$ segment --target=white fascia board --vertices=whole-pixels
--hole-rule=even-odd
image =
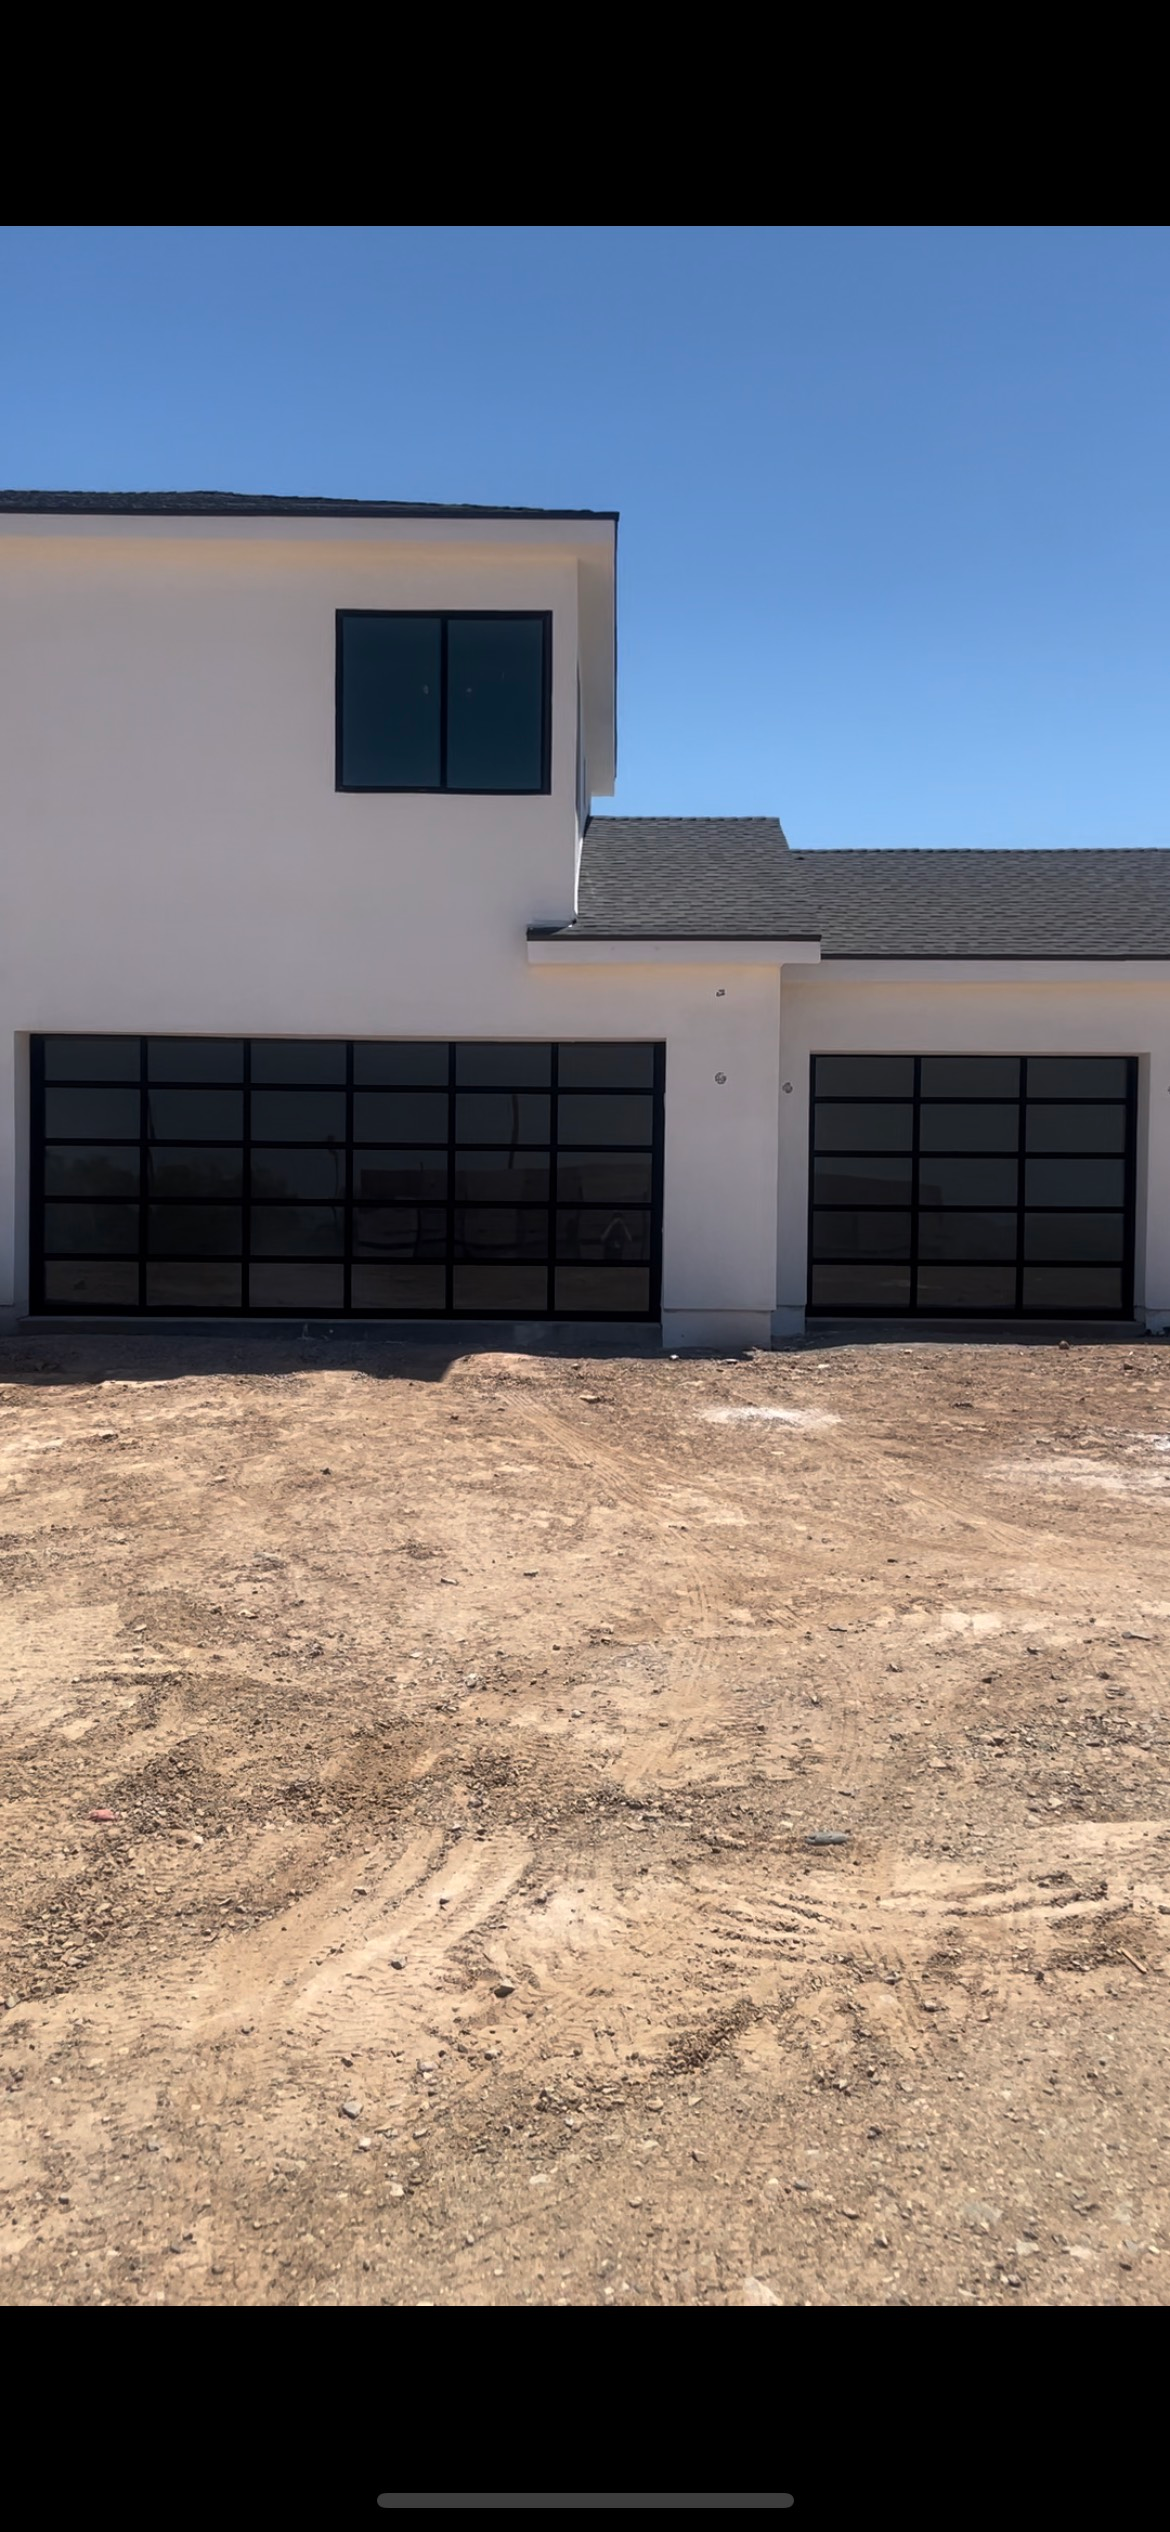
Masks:
[[[282,516],[255,515],[15,512],[0,514],[0,535],[39,540],[113,542],[279,544],[385,543],[448,552],[454,547],[540,553],[559,559],[574,558],[593,569],[613,566],[614,524],[608,520],[411,517]]]
[[[818,941],[686,939],[596,939],[527,941],[527,955],[529,964],[616,966],[781,966],[819,963],[821,946]]]
[[[1059,960],[1003,959],[855,959],[827,957],[822,961],[824,976],[848,981],[906,984],[920,983],[977,982],[1114,983],[1121,982],[1170,984],[1170,960],[1068,958]]]

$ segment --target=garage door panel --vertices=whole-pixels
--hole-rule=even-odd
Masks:
[[[913,1187],[913,1154],[909,1149],[902,1155],[837,1156],[822,1153],[814,1163],[814,1202],[818,1204],[868,1206],[911,1202]]]
[[[924,1152],[971,1153],[1015,1153],[1019,1143],[1019,1103],[992,1104],[975,1102],[969,1105],[924,1103],[921,1111],[920,1146]]]
[[[146,1269],[145,1292],[148,1307],[168,1312],[238,1311],[241,1306],[243,1283],[241,1265],[197,1260],[193,1261],[149,1263]]]
[[[1062,1158],[1028,1158],[1025,1169],[1025,1204],[1030,1207],[1091,1205],[1105,1207],[1124,1207],[1126,1172],[1124,1158]]]
[[[814,1214],[814,1256],[819,1259],[909,1259],[912,1253],[913,1215],[908,1211],[886,1210],[872,1211],[855,1208],[838,1209]]]
[[[44,1081],[138,1083],[141,1071],[141,1041],[135,1038],[50,1036],[40,1041]]]
[[[1018,1057],[991,1056],[924,1056],[921,1060],[921,1095],[927,1099],[947,1098],[1018,1099],[1020,1086],[1021,1063]]]
[[[1023,1276],[1023,1296],[1025,1307],[1040,1311],[1075,1311],[1115,1313],[1121,1311],[1124,1286],[1120,1268],[1076,1267],[1026,1267]]]
[[[94,1203],[52,1203],[45,1205],[44,1238],[46,1255],[136,1254],[139,1244],[140,1211],[137,1206]]]
[[[52,1087],[45,1090],[45,1131],[54,1138],[108,1140],[139,1139],[141,1118],[141,1100],[138,1088],[122,1087]]]
[[[243,1163],[239,1146],[193,1148],[154,1146],[147,1153],[147,1190],[157,1200],[192,1200],[239,1197],[243,1191]]]
[[[1125,1147],[1125,1112],[1123,1106],[1102,1104],[1058,1106],[1043,1104],[1028,1109],[1026,1144],[1029,1152],[1084,1154],[1122,1152]]]
[[[919,1266],[917,1298],[918,1308],[948,1312],[970,1309],[995,1313],[1014,1310],[1016,1277],[1014,1262],[1009,1265],[971,1264],[960,1265],[924,1263]]]
[[[911,1270],[909,1265],[878,1264],[814,1263],[811,1281],[811,1302],[813,1307],[834,1310],[886,1311],[899,1312],[909,1309],[911,1294]]]
[[[47,1197],[104,1199],[137,1198],[140,1187],[140,1151],[136,1143],[129,1145],[52,1146],[46,1156],[45,1191]]]
[[[663,1049],[651,1044],[159,1039],[33,1039],[32,1297],[34,1310],[211,1313],[655,1317],[660,1289]]]
[[[923,1206],[958,1207],[1016,1207],[1018,1199],[1018,1162],[1015,1156],[995,1157],[974,1156],[966,1153],[949,1156],[923,1153],[919,1161],[918,1202]]]
[[[151,1084],[190,1084],[204,1083],[218,1085],[242,1084],[244,1077],[244,1049],[242,1041],[153,1038],[146,1042],[146,1075]]]
[[[150,1206],[147,1219],[147,1247],[149,1255],[188,1258],[219,1256],[238,1258],[242,1252],[242,1213],[240,1207],[222,1204],[189,1205]]]
[[[1015,1262],[1018,1239],[1018,1218],[1016,1212],[946,1211],[922,1210],[918,1219],[918,1251],[920,1260],[971,1263],[989,1260]]]
[[[1031,1213],[1025,1221],[1024,1256],[1028,1261],[1053,1261],[1059,1263],[1108,1261],[1122,1263],[1124,1255],[1125,1217],[1119,1213],[1076,1212]]]
[[[162,1143],[199,1142],[239,1143],[244,1127],[243,1090],[217,1087],[150,1086],[146,1099],[146,1130],[148,1139]],[[49,1132],[55,1131],[50,1115]]]
[[[816,1312],[1124,1316],[1132,1308],[1136,1060],[1129,1057],[914,1056],[813,1058],[809,1308]],[[885,1094],[893,1079],[908,1079],[912,1096],[896,1105]]]

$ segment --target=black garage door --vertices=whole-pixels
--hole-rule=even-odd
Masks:
[[[396,1043],[51,1036],[33,1040],[32,1309],[49,1312],[182,1315],[656,1318],[659,1313],[663,1048],[647,1044]]]
[[[817,1313],[1129,1317],[1133,1300],[1135,1059],[1111,1057],[820,1056],[813,1059],[809,1307]]]

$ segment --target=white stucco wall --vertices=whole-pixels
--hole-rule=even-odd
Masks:
[[[1170,1319],[1170,980],[1164,969],[819,963],[815,944],[529,944],[527,927],[571,915],[578,849],[577,704],[579,667],[595,782],[612,780],[612,550],[607,528],[569,523],[284,522],[7,518],[0,522],[0,1309],[19,1312],[27,1302],[27,1048],[30,1032],[655,1039],[667,1045],[663,1323],[665,1342],[765,1341],[802,1324],[806,1285],[809,1055],[818,1051],[1118,1052],[1142,1057],[1138,1169],[1138,1302],[1151,1320]],[[344,606],[542,608],[553,613],[552,790],[538,799],[339,794],[334,787],[335,612]]]
[[[1136,1306],[1154,1324],[1170,1318],[1170,977],[1157,962],[1118,969],[1085,963],[1059,968],[1037,965],[979,968],[965,961],[927,969],[919,963],[826,962],[813,968],[785,970],[780,1039],[781,1113],[777,1237],[779,1326],[799,1325],[806,1298],[810,1059],[815,1052],[1122,1054],[1141,1058],[1139,1076]]]
[[[578,633],[586,570],[555,533],[381,529],[343,535],[329,521],[295,533],[233,520],[222,535],[188,523],[54,520],[48,533],[0,534],[0,1308],[27,1303],[27,1038],[39,1031],[464,1038],[647,1037],[666,1041],[664,1304],[676,1336],[694,1334],[700,1309],[723,1334],[767,1337],[775,1296],[779,971],[777,964],[557,966],[528,958],[527,926],[571,916],[576,866]],[[334,612],[349,606],[550,608],[553,614],[552,795],[541,799],[338,794],[334,787]]]

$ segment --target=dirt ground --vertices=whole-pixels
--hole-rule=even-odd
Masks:
[[[1170,2300],[1167,1966],[1170,1934],[1170,1345],[1141,1343],[824,1345],[738,1358],[486,1353],[346,1338],[44,1333],[0,1342],[3,1791],[0,2294],[10,2304],[1150,2304]]]

